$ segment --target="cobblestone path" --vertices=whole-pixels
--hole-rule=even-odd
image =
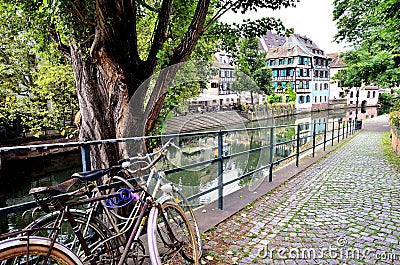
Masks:
[[[382,132],[367,132],[363,131],[323,159],[276,189],[248,206],[205,234],[203,263],[212,264],[400,264],[400,173],[386,161],[381,146]]]

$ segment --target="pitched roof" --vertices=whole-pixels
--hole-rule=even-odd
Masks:
[[[278,34],[276,34],[270,31],[268,31],[264,37],[259,38],[259,46],[260,50],[268,51],[271,47],[272,48],[280,46],[284,44],[286,40],[286,37]]]
[[[330,67],[333,68],[342,68],[346,67],[345,63],[343,62],[343,58],[339,55],[341,54],[335,53],[337,54],[328,54],[328,58],[329,56],[331,60]]]
[[[286,45],[282,46],[269,49],[267,53],[267,58],[278,58],[287,57],[304,56],[309,56],[309,54],[302,49],[297,45]]]

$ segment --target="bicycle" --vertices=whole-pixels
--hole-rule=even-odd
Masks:
[[[135,176],[142,171],[150,170],[146,180],[142,177],[135,177],[128,180],[119,176],[114,175],[106,182],[110,186],[114,182],[119,182],[130,189],[139,183],[146,187],[149,192],[151,191],[152,197],[156,198],[157,193],[168,194],[173,202],[178,203],[184,210],[195,233],[197,242],[198,256],[200,259],[202,253],[201,236],[194,213],[186,197],[181,193],[180,189],[173,184],[168,182],[163,171],[158,171],[155,166],[162,158],[166,158],[166,154],[168,147],[173,146],[177,148],[171,139],[155,152],[144,156],[138,156],[125,159],[119,161],[119,165],[106,169],[100,171],[102,175],[109,172],[113,173],[121,169],[127,170],[128,176]],[[111,250],[126,243],[123,237],[113,237],[107,234],[102,234],[101,231],[104,231],[104,225],[99,221],[98,206],[101,206],[101,211],[107,218],[110,227],[114,234],[122,235],[131,229],[133,217],[138,214],[138,207],[131,209],[129,217],[124,217],[97,204],[97,205],[88,206],[83,210],[70,210],[80,225],[85,227],[84,231],[92,231],[91,235],[86,236],[92,240],[92,245],[102,256],[103,261],[108,264],[112,264],[113,257],[117,255]],[[54,212],[41,217],[31,224],[26,228],[39,227],[52,227],[58,214]],[[72,239],[67,243],[68,236],[72,232],[67,230],[64,236],[60,241],[76,251],[83,260],[85,255],[83,251],[74,247],[79,244],[76,238]],[[93,180],[92,174],[98,174],[98,170],[81,173],[76,173],[72,176]],[[102,187],[98,187],[95,182],[91,184],[94,191],[90,197],[100,196]],[[144,247],[138,244],[137,246],[138,252],[144,253]],[[103,240],[108,237],[107,245],[102,245],[97,242]],[[114,222],[112,217],[124,221],[117,224]],[[138,164],[145,164],[145,166],[137,169]],[[66,221],[64,226],[69,227],[69,223]],[[135,170],[129,169],[133,166],[137,166]]]
[[[144,156],[140,155],[123,159],[118,162],[123,163],[128,163],[124,165],[131,175],[137,174],[137,169],[130,170],[129,168],[138,164],[142,163],[146,164],[145,170],[150,168],[150,172],[147,177],[147,180],[140,178],[141,183],[145,182],[148,190],[153,190],[152,193],[153,198],[157,198],[157,193],[165,194],[166,192],[170,195],[174,202],[178,203],[184,210],[189,220],[196,235],[199,255],[199,259],[202,255],[202,244],[201,233],[193,210],[190,203],[178,187],[173,183],[169,182],[166,178],[164,171],[158,170],[155,166],[156,163],[162,159],[167,159],[167,155],[168,147],[180,148],[174,144],[172,137],[160,148],[156,151],[145,155]],[[156,183],[153,183],[154,179]]]
[[[140,202],[142,208],[136,222],[120,260],[119,264],[123,264],[132,246],[139,252],[144,250],[143,245],[138,241],[138,237],[143,229],[147,220],[146,216],[151,216],[151,222],[147,223],[148,237],[148,241],[150,252],[150,258],[153,264],[161,264],[161,258],[169,257],[171,253],[179,252],[184,259],[197,263],[198,259],[196,240],[188,220],[184,212],[177,204],[170,202],[170,198],[164,196],[155,203],[149,193],[139,186],[134,188],[133,193],[127,189],[123,189],[118,193],[110,195],[99,196],[67,203],[71,195],[65,194],[79,180],[88,180],[93,181],[101,177],[116,168],[122,168],[119,166],[115,166],[104,170],[97,170],[78,174],[74,174],[75,178],[56,186],[36,188],[30,192],[35,195],[39,205],[44,209],[48,209],[48,205],[52,205],[60,211],[53,228],[52,241],[54,245],[56,235],[65,219],[76,229],[76,221],[74,217],[78,211],[69,211],[69,207],[74,207],[86,204],[91,204],[106,199],[118,198],[116,204],[133,196]],[[79,243],[83,248],[85,255],[92,265],[96,263],[83,235],[80,230],[75,229],[74,233],[78,239]],[[164,245],[170,252],[159,254],[156,238],[160,238]],[[135,253],[133,258],[136,265],[144,262],[141,258],[137,263],[139,255]],[[174,233],[183,231],[177,228],[183,226],[184,235],[179,238]],[[97,241],[112,242],[110,240],[100,236]],[[174,232],[170,226],[171,221],[176,221]],[[54,193],[64,195],[59,198],[54,197]],[[43,194],[46,199],[45,201],[39,198]],[[182,239],[190,242],[190,244],[185,244]],[[101,228],[96,230],[101,232],[105,228]],[[142,196],[137,195],[136,192],[141,192]],[[99,226],[92,224],[92,228]],[[112,251],[107,253],[112,255]],[[117,236],[110,237],[115,239]],[[29,232],[28,228],[25,232]],[[64,197],[68,198],[66,201]],[[113,248],[106,248],[109,250]]]

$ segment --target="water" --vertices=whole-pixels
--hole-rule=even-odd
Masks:
[[[53,185],[68,179],[72,173],[80,170],[79,163],[79,155],[73,154],[70,160],[76,162],[63,163],[64,166],[69,165],[67,170],[60,166],[60,171],[53,173],[48,173],[44,176],[35,176],[26,168],[20,168],[19,174],[17,166],[14,178],[9,178],[9,184],[1,186],[0,207],[16,204],[33,200],[28,194],[29,188],[44,185]],[[218,142],[218,138],[216,134],[198,137],[182,137],[178,139],[180,150],[171,148],[168,153],[168,161],[159,166],[165,169],[177,167],[216,158]],[[266,120],[250,123],[252,124],[230,126],[222,129],[231,130],[245,127],[262,127],[292,124],[301,124],[301,145],[309,144],[312,139],[313,128],[308,124],[329,122],[340,119],[344,121],[355,119],[356,110],[350,110],[324,111]],[[183,187],[183,191],[188,197],[218,185],[218,173],[217,162],[191,169],[168,175],[169,180]],[[269,129],[254,131],[229,132],[223,136],[224,142],[223,151],[225,156],[264,146],[268,146],[270,142],[270,133]],[[255,169],[270,164],[270,152],[268,148],[263,150],[224,160],[224,167],[223,179],[225,183]],[[224,188],[224,194],[228,194],[245,186],[252,185],[254,189],[259,180],[267,175],[267,171],[262,171],[254,176],[244,178],[229,185]],[[297,133],[295,127],[284,127],[275,129],[275,144],[289,141],[295,138]],[[276,161],[295,152],[296,142],[279,145],[274,149],[272,160]],[[8,216],[8,221],[0,222],[0,232],[5,230],[8,225],[20,227],[23,225],[18,214]],[[363,110],[358,110],[357,119],[373,118],[379,114],[377,108],[368,108]],[[192,201],[196,205],[208,203],[217,198],[217,190]],[[316,134],[323,132],[324,123],[316,127]],[[65,158],[59,158],[62,162]]]

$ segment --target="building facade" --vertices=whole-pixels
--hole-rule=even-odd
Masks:
[[[365,85],[363,84],[359,87],[344,87],[339,81],[335,80],[331,80],[331,89],[330,98],[332,103],[335,104],[335,101],[346,99],[346,105],[350,107],[361,106],[375,106],[378,104],[379,92],[379,87],[372,85]],[[330,54],[329,57],[331,58],[330,69],[330,74],[332,77],[341,71],[347,68],[339,54]]]
[[[211,79],[210,83],[208,87],[202,91],[198,97],[190,100],[191,105],[197,105],[202,108],[204,107],[217,106],[231,106],[239,101],[239,98],[237,94],[231,91],[232,84],[236,79],[234,75],[234,67],[232,61],[232,57],[230,54],[223,52],[216,52],[213,57],[214,64],[213,65],[213,69],[211,72]]]
[[[292,87],[297,94],[296,103],[296,109],[301,110],[324,109],[329,107],[329,64],[328,59],[313,41],[306,37],[297,34],[293,34],[288,38],[284,44],[278,47],[273,47],[268,50],[267,55],[267,60],[266,65],[272,69],[272,83],[277,94],[284,94],[288,86]]]

